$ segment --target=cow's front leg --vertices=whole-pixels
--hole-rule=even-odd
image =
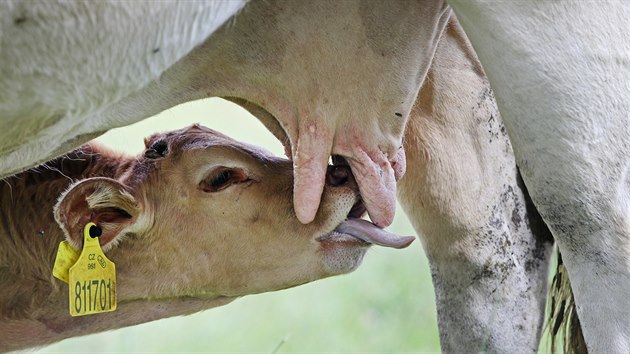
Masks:
[[[630,23],[630,6],[624,2],[613,2],[600,6],[592,6],[588,3],[542,2],[527,4],[516,2],[489,3],[466,1],[457,1],[452,4],[484,63],[512,141],[518,163],[533,200],[557,241],[572,283],[577,311],[588,350],[594,353],[630,353],[630,219],[630,98],[630,39],[627,34]]]
[[[408,161],[406,174],[399,184],[399,197],[422,241],[431,265],[436,296],[442,351],[449,353],[479,352],[508,353],[536,352],[543,323],[547,273],[551,246],[550,234],[529,202],[519,177],[511,147],[497,110],[492,92],[474,53],[456,23],[450,23],[447,32],[440,42],[431,69],[412,112],[405,136],[405,147]]]

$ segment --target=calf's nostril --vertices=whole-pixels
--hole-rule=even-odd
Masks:
[[[350,176],[350,172],[349,167],[345,166],[329,166],[327,176],[327,181],[329,185],[334,186],[341,186],[349,182]]]

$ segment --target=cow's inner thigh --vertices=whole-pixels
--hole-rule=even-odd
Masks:
[[[442,350],[446,352],[536,352],[544,311],[547,270],[551,244],[547,230],[535,211],[528,208],[528,201],[519,179],[512,150],[485,75],[459,27],[453,22],[440,42],[430,71],[412,112],[405,137],[405,145],[408,161],[407,172],[399,184],[401,202],[421,238],[431,266],[436,296]]]

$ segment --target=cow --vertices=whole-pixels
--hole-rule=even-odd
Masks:
[[[313,223],[305,225],[298,221],[292,208],[293,167],[289,160],[272,156],[257,147],[241,143],[208,128],[195,125],[184,129],[154,135],[146,140],[146,150],[139,156],[126,156],[95,144],[89,144],[42,165],[6,179],[0,187],[2,209],[0,229],[0,300],[0,351],[15,350],[51,343],[62,339],[194,312],[226,304],[241,296],[291,287],[326,277],[350,272],[358,267],[371,244],[403,249],[415,239],[388,233],[360,218],[366,211],[349,166],[329,167],[322,205]],[[83,229],[91,221],[102,230],[98,240],[106,255],[116,264],[118,305],[115,311],[91,316],[71,317],[68,313],[68,286],[51,275],[59,241],[65,240],[76,250],[83,248]]]
[[[69,149],[111,127],[124,125],[179,103],[207,96],[224,96],[248,109],[285,143],[295,169],[294,208],[300,221],[309,223],[317,209],[329,154],[344,155],[352,168],[372,220],[379,226],[387,226],[393,214],[394,181],[406,170],[400,146],[404,126],[452,10],[443,0],[420,2],[389,1],[305,2],[277,1],[242,3],[227,12],[240,13],[211,35],[208,29],[192,43],[189,35],[199,28],[200,17],[190,16],[188,21],[180,20],[186,13],[181,7],[148,16],[165,24],[159,31],[152,31],[134,21],[145,8],[134,12],[133,6],[122,8],[104,2],[96,9],[71,3],[61,11],[55,4],[3,2],[0,104],[3,120],[0,172],[5,176]],[[598,7],[582,3],[499,3],[453,0],[449,2],[480,58],[495,94],[518,165],[534,204],[557,241],[575,288],[577,310],[590,351],[629,352],[630,311],[622,296],[630,291],[626,205],[627,191],[628,99],[628,40],[622,30],[628,27],[628,5],[617,1]],[[128,65],[106,65],[91,60],[93,48],[132,48],[142,59]],[[153,45],[170,43],[168,33],[185,33],[186,43],[197,46],[189,52]],[[102,31],[108,18],[116,18],[114,30]],[[103,56],[121,58],[119,50]],[[65,97],[66,102],[55,106],[57,97]],[[73,56],[64,56],[70,44]],[[186,30],[170,31],[178,25]]]

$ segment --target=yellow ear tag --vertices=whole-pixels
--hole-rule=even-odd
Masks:
[[[92,235],[101,230],[94,223],[90,222],[84,227],[84,241],[83,248],[79,257],[75,264],[69,269],[69,307],[71,316],[79,316],[114,311],[116,308],[116,288],[115,265],[103,253],[97,237],[93,237],[89,234],[92,228]]]
[[[69,278],[69,270],[76,262],[80,255],[75,249],[70,246],[68,242],[64,240],[59,245],[58,251],[55,260],[53,271],[52,275],[68,284]]]

